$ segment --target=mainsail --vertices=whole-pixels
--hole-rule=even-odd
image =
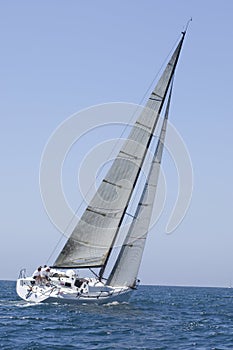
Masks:
[[[121,286],[134,287],[136,283],[138,272],[142,257],[151,219],[154,201],[157,189],[161,162],[163,151],[166,132],[171,96],[172,87],[171,87],[164,118],[158,142],[150,168],[146,182],[133,219],[117,259],[110,275],[106,283],[108,285],[115,287]]]
[[[164,104],[169,87],[175,71],[182,45],[185,33],[185,31],[163,72],[144,109],[135,123],[128,138],[123,145],[119,153],[95,194],[55,262],[54,267],[78,268],[91,267],[102,267],[100,277],[102,275],[123,219],[142,166],[146,156],[159,116]]]

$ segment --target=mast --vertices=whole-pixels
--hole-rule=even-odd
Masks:
[[[164,104],[170,84],[173,78],[180,54],[183,43],[187,28],[186,29],[186,30],[182,32],[182,36],[174,52],[172,58],[176,53],[175,61],[173,65],[171,74],[168,80],[163,97],[156,93],[156,88],[155,89],[152,93],[149,99],[150,100],[156,100],[161,97],[161,102],[160,106],[158,110],[157,119],[151,131],[151,133],[146,146],[146,150],[144,153],[141,165],[142,166],[144,162],[146,155],[151,143],[155,129],[157,125],[158,119],[162,110]],[[114,245],[119,231],[130,201],[133,191],[138,180],[138,178],[140,174],[141,168],[138,168],[138,172],[137,173],[127,202],[121,218],[118,225],[118,228],[114,237],[110,248],[106,257],[105,263],[104,264],[101,268],[99,274],[99,279],[101,280],[103,276],[105,270],[112,251]],[[157,87],[162,83],[161,79],[166,78],[166,76],[164,77],[166,70],[165,68],[165,70],[156,87]],[[170,65],[171,65],[171,59],[168,63],[166,68]]]
[[[132,222],[130,226],[119,254],[108,279],[106,284],[114,287],[123,286],[134,288],[135,286],[141,261],[149,228],[154,202],[158,185],[161,161],[164,147],[165,138],[172,90],[172,83],[171,86],[169,96],[167,103],[164,120],[161,129],[158,142],[144,187]]]
[[[156,127],[169,87],[171,81],[174,75],[184,38],[186,32],[183,32],[180,40],[163,72],[144,109],[136,121],[127,139],[123,145],[112,165],[76,226],[68,240],[54,263],[54,267],[67,268],[85,268],[100,267],[99,279],[102,278],[114,244],[131,198],[134,188],[136,184]]]

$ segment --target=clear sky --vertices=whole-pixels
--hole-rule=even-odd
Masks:
[[[39,184],[39,168],[43,150],[51,134],[66,118],[84,108],[107,102],[125,102],[140,103],[141,99],[189,18],[193,18],[184,45],[176,76],[171,109],[171,120],[182,136],[191,156],[194,174],[194,186],[192,200],[187,214],[177,230],[170,235],[164,233],[171,207],[167,206],[156,226],[150,233],[139,276],[143,284],[227,286],[233,281],[233,232],[231,220],[233,213],[232,165],[233,133],[233,96],[232,91],[233,71],[231,65],[233,61],[233,4],[232,0],[214,1],[187,0],[107,1],[50,0],[46,1],[0,0],[0,33],[1,41],[0,70],[1,78],[0,82],[1,100],[0,108],[1,126],[0,148],[1,160],[1,209],[0,279],[16,279],[20,268],[27,267],[30,273],[38,265],[46,262],[60,236],[47,215],[41,199]],[[66,187],[68,192],[77,185],[76,172],[78,159],[74,154],[68,172],[73,183]]]

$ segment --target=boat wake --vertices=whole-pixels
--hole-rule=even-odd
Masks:
[[[128,306],[129,302],[124,302],[112,301],[114,302],[109,302],[105,304],[102,305],[106,307],[113,306],[117,306],[125,304],[127,304]]]

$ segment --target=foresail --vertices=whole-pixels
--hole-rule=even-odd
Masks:
[[[150,169],[145,186],[142,193],[134,218],[131,224],[122,247],[112,271],[107,281],[107,285],[115,287],[121,286],[134,287],[136,283],[138,272],[142,257],[151,219],[152,212],[159,178],[160,167],[163,151],[166,132],[168,115],[171,96],[171,90],[170,93],[164,119],[161,130],[158,143],[156,149]]]
[[[173,76],[181,48],[184,36],[183,36],[177,46],[163,73],[149,99],[143,111],[134,125],[130,134],[108,172],[74,230],[55,262],[54,266],[59,267],[98,267],[105,266],[109,256],[110,251],[118,232],[130,199],[141,168],[143,163],[154,131],[157,124],[159,114],[162,109],[170,82]]]

